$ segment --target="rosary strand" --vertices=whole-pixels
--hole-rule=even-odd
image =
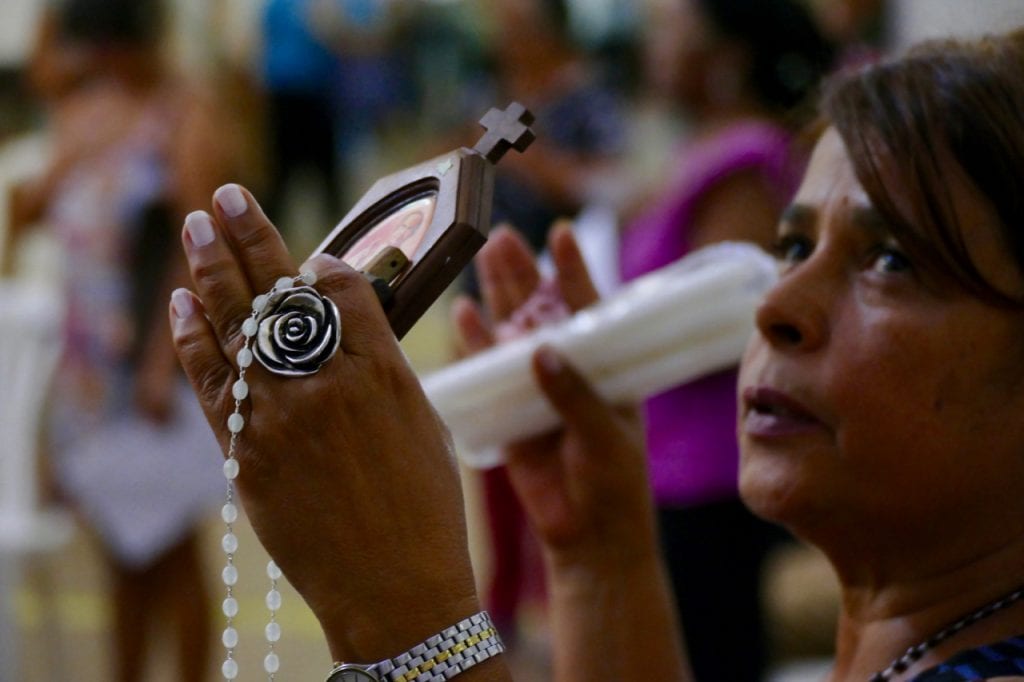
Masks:
[[[227,422],[230,435],[228,454],[223,465],[223,473],[226,480],[226,496],[220,515],[225,524],[225,533],[220,544],[225,555],[225,564],[221,576],[227,593],[222,604],[222,611],[226,619],[225,628],[222,634],[222,643],[226,651],[221,671],[225,680],[235,680],[240,672],[235,652],[239,641],[239,634],[234,622],[240,606],[234,592],[239,576],[235,561],[239,541],[234,531],[234,525],[238,518],[238,508],[236,503],[235,482],[241,470],[236,455],[239,435],[245,426],[245,420],[241,413],[242,402],[249,396],[249,387],[245,379],[248,367],[252,364],[254,357],[251,347],[259,327],[258,318],[274,294],[292,287],[300,282],[309,286],[315,283],[315,274],[309,270],[296,277],[281,277],[269,292],[254,298],[251,315],[243,322],[241,330],[245,340],[236,357],[239,369],[238,378],[231,388],[235,407]],[[263,664],[269,682],[274,682],[281,663],[274,647],[281,637],[281,627],[277,620],[277,613],[281,606],[282,596],[277,586],[283,574],[273,560],[269,560],[266,572],[271,584],[265,602],[270,614],[265,630],[267,649]]]

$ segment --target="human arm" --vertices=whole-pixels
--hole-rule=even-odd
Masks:
[[[607,405],[565,360],[546,350],[534,358],[533,369],[539,386],[565,421],[563,430],[510,445],[506,453],[509,478],[542,545],[548,585],[556,680],[562,682],[602,679],[688,680],[670,593],[656,540],[655,521],[647,477],[643,433],[636,409]],[[530,250],[514,232],[496,231],[477,259],[481,288],[488,315],[464,298],[453,311],[463,342],[470,351],[483,349],[494,342],[493,324],[501,324],[529,299],[540,280]],[[551,232],[551,250],[556,267],[558,286],[570,310],[579,310],[598,298],[569,228],[560,225]]]
[[[519,443],[509,454],[509,476],[533,524],[542,536],[554,639],[556,680],[563,682],[603,679],[635,680],[639,679],[688,680],[671,594],[657,544],[650,498],[639,491],[646,488],[646,478],[638,481],[637,472],[646,473],[642,432],[635,420],[613,409],[563,360],[541,354],[535,361],[534,376],[573,434],[561,441],[559,456],[553,463],[545,443]]]
[[[242,413],[247,421],[238,443],[238,490],[257,536],[320,621],[334,660],[366,663],[392,657],[481,609],[469,557],[460,481],[448,434],[426,399],[391,330],[371,286],[364,277],[336,259],[322,254],[309,264],[318,274],[317,289],[337,304],[341,320],[341,349],[315,376],[282,379],[254,364],[246,378],[251,390]],[[218,190],[209,242],[202,246],[203,216],[194,217],[182,238],[196,293],[176,292],[170,312],[175,347],[225,453],[228,445],[226,421],[235,407],[230,388],[238,376],[233,361],[241,345],[240,324],[250,313],[252,298],[268,290],[279,277],[297,272],[281,239],[248,193],[242,192],[244,212],[233,219],[222,209],[233,189]],[[468,670],[459,681],[511,679],[500,655]]]

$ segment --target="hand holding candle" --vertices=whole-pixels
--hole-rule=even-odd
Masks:
[[[724,243],[704,248],[665,268],[630,283],[612,297],[559,322],[539,328],[531,334],[490,349],[425,377],[423,387],[460,446],[460,455],[471,465],[479,465],[472,453],[546,431],[558,425],[559,418],[537,390],[530,369],[531,358],[541,343],[553,346],[569,359],[609,402],[634,401],[738,362],[754,325],[753,309],[777,276],[774,260],[752,244]]]

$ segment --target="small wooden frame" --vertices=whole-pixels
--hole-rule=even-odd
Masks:
[[[529,127],[533,120],[532,114],[520,104],[514,102],[504,111],[492,108],[480,122],[487,131],[472,150],[465,147],[377,180],[312,254],[327,253],[339,257],[359,271],[370,272],[381,297],[394,333],[400,339],[449,285],[483,244],[489,231],[495,165],[509,148],[523,152],[535,138]],[[396,267],[381,269],[382,259],[399,249],[408,263],[396,262]]]

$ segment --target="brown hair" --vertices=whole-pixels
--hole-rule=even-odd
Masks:
[[[1024,273],[1024,29],[1004,36],[991,36],[974,42],[934,41],[920,45],[901,58],[838,76],[825,90],[820,112],[842,137],[859,180],[877,208],[889,222],[895,237],[912,253],[924,258],[924,266],[955,280],[969,292],[1002,305],[1024,306],[1024,298],[999,290],[978,271],[965,246],[964,232],[972,226],[959,224],[951,200],[948,164],[951,160],[976,193],[987,202],[999,220],[1004,243],[1020,270]],[[899,198],[908,203],[899,206],[894,191],[908,194]]]

